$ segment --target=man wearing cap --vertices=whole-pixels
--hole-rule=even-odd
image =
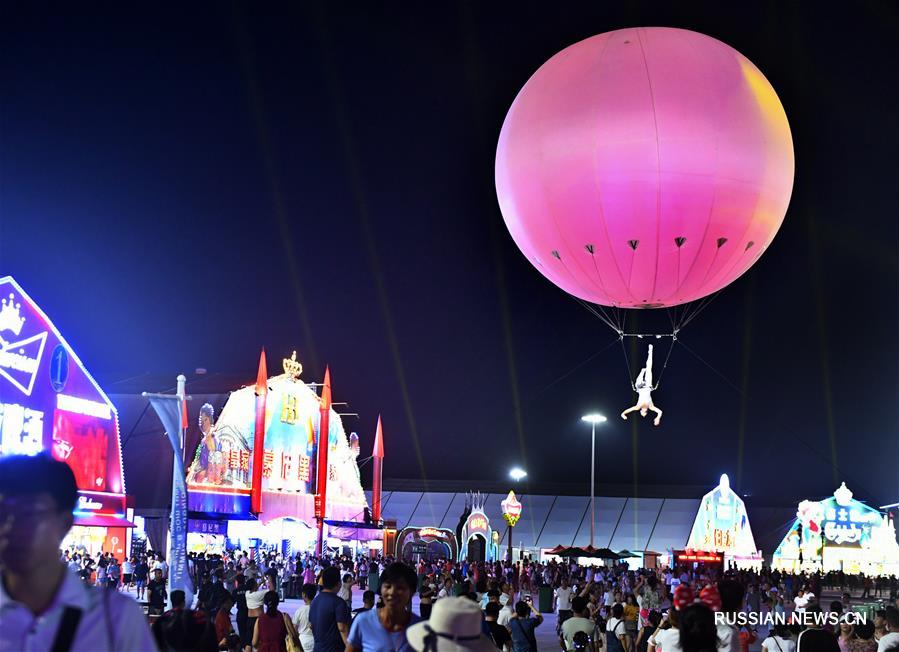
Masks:
[[[66,650],[72,652],[94,652],[119,650],[155,652],[156,647],[139,605],[129,596],[84,585],[59,559],[59,546],[73,524],[73,512],[77,499],[77,489],[74,475],[67,464],[55,460],[46,453],[36,456],[10,456],[0,459],[0,619],[0,650]]]

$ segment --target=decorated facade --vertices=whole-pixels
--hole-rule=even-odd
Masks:
[[[128,520],[118,415],[114,405],[49,318],[12,277],[0,277],[0,455],[22,454],[34,455],[48,450],[56,459],[65,461],[74,472],[79,492],[74,526],[64,545],[94,553],[100,550],[114,553],[121,559],[128,551],[128,529],[134,525]]]
[[[251,547],[261,538],[282,540],[285,547],[306,546],[317,517],[342,522],[363,522],[368,507],[361,483],[357,459],[359,453],[358,438],[351,444],[340,417],[314,388],[300,379],[302,367],[295,355],[283,361],[283,374],[268,378],[262,377],[263,391],[252,385],[232,392],[218,416],[211,405],[201,406],[199,420],[201,440],[187,471],[189,510],[196,523],[208,519],[228,520],[227,537]],[[318,487],[319,444],[323,420],[327,425],[327,487],[325,505],[322,513]],[[259,510],[253,509],[254,464],[261,459],[259,479]],[[264,531],[250,524],[239,524],[240,520],[256,520],[269,527]],[[257,437],[257,423],[264,424],[264,436]],[[262,455],[257,455],[256,444],[263,441]]]
[[[896,538],[895,523],[890,516],[853,498],[852,493],[843,482],[832,496],[820,501],[804,500],[798,504],[796,518],[774,554],[772,562],[773,568],[791,572],[806,571],[841,571],[853,574],[863,573],[867,575],[899,575],[899,543]]]
[[[493,561],[498,559],[498,552],[499,534],[491,527],[489,518],[484,511],[484,507],[487,497],[478,492],[469,494],[466,507],[466,513],[459,540],[459,559],[473,561]]]
[[[732,564],[738,567],[750,567],[761,568],[762,556],[756,547],[743,500],[731,490],[728,476],[723,473],[717,487],[703,497],[686,546],[686,552],[694,554],[700,553],[721,553],[705,556],[719,558],[728,568]]]

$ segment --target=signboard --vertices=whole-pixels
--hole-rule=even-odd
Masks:
[[[188,519],[188,532],[194,533],[220,535],[227,535],[227,522],[225,521],[202,519]]]
[[[95,511],[84,507],[99,503],[108,506],[99,495],[115,495],[115,507],[102,513],[121,515],[124,524],[124,482],[119,435],[118,416],[114,406],[49,319],[12,277],[0,277],[0,455],[19,454],[33,455],[48,450],[55,458],[66,462],[73,470],[81,495],[86,497],[76,513],[76,524],[88,524]]]
[[[481,534],[485,539],[488,539],[489,527],[489,521],[486,515],[480,512],[473,512],[468,518],[466,523],[467,537],[468,538],[475,534]]]

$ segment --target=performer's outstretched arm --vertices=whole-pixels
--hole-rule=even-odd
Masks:
[[[621,413],[621,418],[626,420],[629,413],[636,411],[639,409],[639,405],[634,405]]]
[[[662,418],[663,411],[654,405],[650,405],[649,408],[652,411],[657,415],[653,423],[656,427],[660,424],[661,416]]]

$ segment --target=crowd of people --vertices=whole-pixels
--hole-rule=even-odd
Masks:
[[[554,610],[559,649],[597,652],[746,652],[757,643],[764,652],[899,652],[899,598],[896,578],[853,586],[854,579],[844,576],[694,567],[632,570],[626,566],[582,566],[572,562],[475,562],[440,559],[407,563],[391,558],[267,554],[230,551],[222,555],[190,555],[190,570],[196,588],[195,603],[181,590],[166,591],[169,567],[162,555],[148,552],[123,561],[107,553],[94,556],[59,549],[72,524],[77,491],[73,474],[66,464],[41,456],[0,458],[0,650],[75,650],[283,652],[455,652],[476,651],[537,652],[537,635],[545,621],[538,605]],[[869,598],[873,592],[883,598],[869,622],[850,617],[859,604],[853,592]],[[778,622],[738,620],[739,614],[781,616]],[[285,610],[284,599],[300,597],[299,607]],[[353,610],[353,591],[362,591],[362,606]],[[821,593],[826,587],[835,592],[829,601]],[[147,603],[145,616],[134,597]]]

